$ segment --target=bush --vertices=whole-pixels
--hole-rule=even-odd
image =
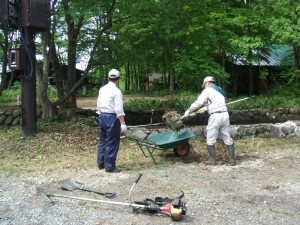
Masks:
[[[0,95],[0,106],[10,106],[17,105],[17,96],[21,97],[21,83],[19,82],[15,82],[11,89],[5,90],[2,93],[2,95]]]
[[[191,103],[195,100],[195,98],[189,97],[181,97],[183,98],[175,97],[171,97],[167,100],[146,99],[145,98],[141,99],[135,99],[124,103],[124,108],[127,110],[152,110],[150,109],[159,110],[171,110],[182,111],[189,107]]]

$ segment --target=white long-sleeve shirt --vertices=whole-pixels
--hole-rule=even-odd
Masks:
[[[118,87],[117,88],[116,84],[110,81],[109,83],[104,86],[100,88],[97,101],[97,109],[99,113],[114,113],[118,116],[116,117],[124,116],[126,116],[125,115],[123,107],[123,97],[122,93]]]
[[[198,108],[200,105],[205,104],[206,106],[209,114],[219,111],[227,111],[227,109],[225,101],[225,97],[220,93],[216,90],[210,87],[206,87],[202,92],[195,102],[191,105],[189,109],[190,111]],[[207,104],[204,103],[206,103],[207,100]]]

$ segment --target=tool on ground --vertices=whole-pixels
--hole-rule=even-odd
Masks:
[[[114,191],[113,193],[107,192],[102,192],[82,186],[82,184],[71,179],[67,179],[63,181],[61,188],[65,190],[72,191],[77,189],[80,190],[91,192],[101,195],[102,195],[108,198],[112,198],[116,197],[116,193]]]
[[[183,193],[177,198],[172,199],[165,197],[167,198],[156,197],[154,201],[150,199],[146,199],[141,202],[137,202],[131,203],[131,194],[134,187],[138,182],[143,174],[139,174],[139,175],[132,186],[129,193],[129,197],[130,203],[122,202],[109,201],[94,199],[77,197],[73,196],[60,195],[56,194],[46,194],[52,201],[51,197],[57,197],[73,199],[87,201],[110,204],[128,206],[132,207],[133,211],[136,212],[160,213],[170,216],[172,220],[177,221],[182,220],[182,216],[186,214],[187,208],[185,202],[181,200],[185,194]]]
[[[206,109],[208,108],[200,106],[200,109],[198,108],[189,114],[189,115],[178,118],[175,120],[171,121],[170,120],[168,124],[172,130],[177,131],[178,131],[184,127],[184,120],[195,117],[197,114],[202,113],[208,110]],[[227,103],[226,105],[230,105],[235,103],[250,99],[250,97],[246,97],[246,98],[241,99]]]

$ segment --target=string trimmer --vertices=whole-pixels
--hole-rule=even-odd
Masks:
[[[55,194],[46,194],[52,201],[51,197],[57,197],[73,199],[87,201],[102,203],[127,206],[131,206],[134,212],[146,212],[151,214],[156,213],[164,214],[169,216],[175,221],[180,221],[183,215],[185,215],[187,210],[185,202],[181,200],[184,195],[183,191],[178,198],[173,198],[173,199],[166,197],[167,198],[157,197],[154,199],[156,200],[146,199],[141,202],[137,202],[131,203],[131,194],[134,187],[138,182],[143,174],[139,174],[139,175],[132,186],[129,193],[129,199],[130,203],[122,202],[108,201],[95,199],[85,198]]]
[[[192,112],[186,116],[183,116],[175,120],[171,120],[168,124],[172,130],[178,131],[184,127],[183,121],[186,120],[186,119],[195,117],[197,114],[202,113],[206,111],[207,111],[207,109],[206,107],[202,107],[202,105],[201,105]],[[227,103],[226,105],[230,105],[235,103],[250,99],[250,97],[246,97],[246,98],[241,99]]]

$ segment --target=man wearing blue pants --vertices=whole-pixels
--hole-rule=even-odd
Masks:
[[[123,107],[123,97],[121,92],[118,87],[120,76],[120,72],[115,69],[111,69],[108,74],[108,84],[100,88],[98,97],[97,102],[97,109],[99,114],[100,130],[100,140],[98,148],[97,163],[99,169],[105,169],[106,172],[121,172],[121,169],[116,167],[116,160],[119,149],[121,132],[126,132],[127,128],[125,122],[125,115]]]

